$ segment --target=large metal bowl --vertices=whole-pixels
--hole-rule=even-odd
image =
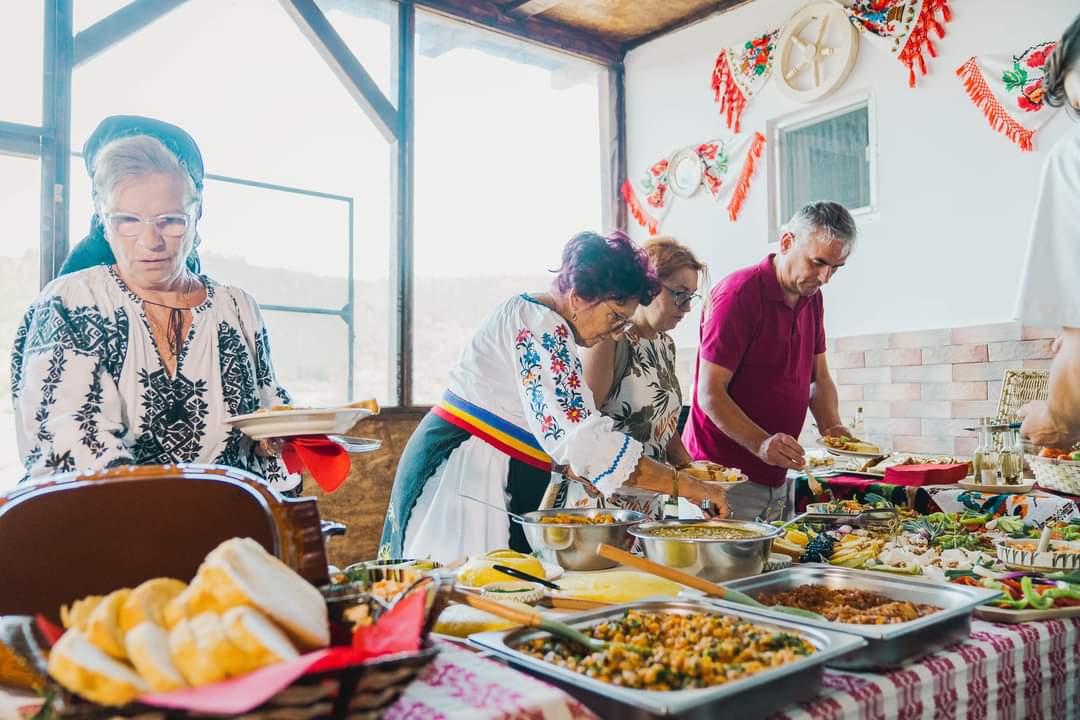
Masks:
[[[727,519],[721,520],[668,520],[643,523],[630,529],[630,534],[641,541],[647,558],[658,563],[713,582],[718,582],[760,574],[769,556],[774,539],[778,536],[777,528],[763,523]],[[737,540],[706,538],[661,537],[653,534],[658,528],[693,526],[701,525],[738,528],[762,533],[759,537]]]
[[[584,571],[601,570],[614,567],[618,564],[596,554],[597,547],[602,543],[628,551],[632,543],[631,529],[646,518],[644,514],[631,510],[595,508],[564,508],[534,511],[524,514],[523,530],[533,550],[567,570]],[[593,517],[602,513],[611,514],[617,522],[604,524],[588,525],[542,523],[541,518],[560,514]]]

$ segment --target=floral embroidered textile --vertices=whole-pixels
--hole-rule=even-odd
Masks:
[[[750,98],[759,92],[769,78],[777,52],[776,42],[780,32],[779,28],[747,40],[742,46],[722,49],[715,60],[711,78],[711,86],[720,111],[724,113],[727,127],[737,133],[741,130],[741,116]]]
[[[710,140],[692,147],[702,165],[701,182],[717,202],[727,199],[728,220],[735,222],[749,191],[750,185],[766,139],[759,131],[749,135]],[[668,176],[669,160],[663,159],[649,167],[636,189],[629,180],[623,183],[621,191],[630,213],[639,224],[647,229],[650,235],[656,235],[672,201]],[[686,149],[678,148],[671,156]]]
[[[992,128],[1003,134],[1025,151],[1032,151],[1034,134],[1053,117],[1055,109],[1045,104],[1043,86],[1048,58],[1056,46],[1056,42],[1049,41],[1035,45],[1017,55],[1003,54],[972,57],[956,71],[961,78],[968,96],[977,107],[982,110]]]
[[[948,0],[852,0],[846,3],[851,22],[873,43],[885,47],[907,67],[909,72],[909,87],[915,87],[917,81],[916,66],[922,75],[928,74],[924,52],[935,58],[938,52],[931,37],[931,31],[940,39],[945,37],[944,23],[952,20]]]

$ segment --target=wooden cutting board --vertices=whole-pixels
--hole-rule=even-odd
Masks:
[[[1080,617],[1080,606],[1042,610],[1033,609],[1015,610],[986,605],[975,608],[974,614],[981,619],[989,621],[1010,624],[1016,624],[1026,622]]]

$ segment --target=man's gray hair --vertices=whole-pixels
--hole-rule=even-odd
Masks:
[[[109,209],[113,194],[119,186],[141,177],[154,174],[172,174],[182,183],[185,190],[185,207],[201,202],[201,197],[190,175],[173,153],[157,139],[146,135],[136,135],[117,139],[109,143],[99,151],[94,159],[93,172],[93,199],[99,208]]]
[[[809,241],[810,236],[816,232],[826,241],[841,243],[849,254],[853,248],[857,235],[857,227],[854,219],[848,210],[841,204],[829,201],[810,202],[800,208],[781,230],[781,234],[790,233],[794,236],[796,244],[804,244]]]

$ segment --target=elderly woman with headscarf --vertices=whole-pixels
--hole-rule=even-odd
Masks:
[[[709,499],[726,511],[724,488],[690,478],[672,467],[643,456],[643,443],[615,429],[611,418],[600,414],[585,381],[578,347],[590,347],[628,328],[637,306],[651,302],[661,287],[645,253],[620,231],[608,237],[588,232],[574,236],[564,248],[561,266],[548,292],[524,293],[501,303],[468,341],[449,377],[448,388],[441,402],[422,420],[399,461],[379,554],[392,557],[427,557],[444,562],[498,548],[531,551],[520,527],[509,522],[505,511],[523,513],[537,509],[555,470],[586,484],[591,494],[608,497],[627,488],[684,496],[696,504]]]
[[[72,252],[59,277],[47,285],[28,311],[17,333],[12,360],[12,384],[18,445],[29,479],[70,471],[94,471],[125,464],[218,463],[255,472],[280,491],[298,491],[300,476],[288,476],[277,459],[263,452],[225,419],[290,401],[275,379],[265,324],[256,303],[245,291],[218,283],[198,273],[196,224],[202,212],[203,160],[194,139],[178,127],[147,118],[120,116],[104,119],[86,143],[83,156],[92,179],[95,213],[90,233]]]

